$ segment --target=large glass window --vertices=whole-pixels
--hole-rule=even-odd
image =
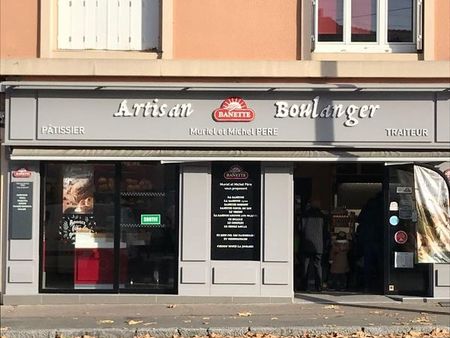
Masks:
[[[94,290],[108,292],[132,290],[138,289],[143,292],[172,292],[176,291],[177,251],[177,216],[178,184],[176,166],[164,166],[158,163],[129,163],[115,164],[59,163],[44,165],[43,176],[43,212],[41,269],[42,273],[42,289],[46,291],[77,290]]]
[[[319,24],[318,25],[319,30],[318,37],[319,41],[343,41],[343,0],[323,0],[319,2],[318,17]]]
[[[166,290],[175,289],[176,283],[175,279],[177,256],[176,217],[177,191],[176,187],[177,179],[173,170],[169,170],[158,164],[144,164],[132,162],[122,164],[122,170],[120,190],[121,207],[120,214],[120,242],[121,248],[120,263],[120,275],[124,277],[119,287],[127,289],[161,289]]]
[[[409,52],[416,51],[422,36],[421,32],[415,32],[423,26],[416,23],[421,21],[421,3],[416,0],[316,0],[315,4],[316,26],[315,39],[317,43],[315,47],[315,52]],[[414,35],[418,37],[416,42]]]
[[[45,176],[43,244],[43,257],[42,261],[43,283],[43,289],[113,289],[114,253],[114,187],[115,169],[114,165],[72,164],[47,164],[45,168]],[[107,180],[105,186],[102,182],[103,178]]]
[[[378,0],[360,0],[358,1],[352,1],[351,14],[351,42],[375,42],[377,39],[377,6]]]
[[[398,0],[394,1],[388,1],[388,42],[413,42],[413,16],[414,12],[413,10],[414,0]]]

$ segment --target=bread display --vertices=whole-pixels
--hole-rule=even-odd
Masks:
[[[125,181],[125,191],[130,192],[138,192],[149,191],[153,189],[153,183],[148,179],[139,179],[141,180],[130,178],[126,178]]]
[[[114,178],[109,177],[111,178],[103,177],[103,176],[98,178],[96,186],[96,190],[99,192],[110,192],[114,191],[115,184],[114,183]]]

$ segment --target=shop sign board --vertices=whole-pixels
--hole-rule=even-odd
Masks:
[[[212,164],[212,183],[211,234],[211,260],[245,260],[260,261],[260,256],[260,179],[260,168],[258,164],[245,162],[231,163],[220,162]]]
[[[435,101],[433,93],[427,92],[398,92],[394,94],[365,92],[269,92],[233,91],[231,96],[229,92],[217,90],[201,91],[78,91],[37,90],[37,95],[15,97],[12,90],[10,99],[8,144],[18,144],[71,146],[82,145],[106,145],[119,147],[148,144],[163,144],[167,146],[250,146],[271,147],[333,145],[338,146],[370,146],[376,144],[394,148],[401,144],[407,147],[419,144],[426,147],[443,146],[435,142]],[[14,107],[21,107],[25,105],[27,113],[15,114]],[[33,128],[23,128],[25,118],[33,121]],[[20,105],[14,103],[20,99]]]
[[[10,208],[9,231],[9,239],[15,240],[16,239],[32,239],[33,205],[32,203],[33,193],[33,182],[29,182],[13,181],[10,186],[10,193],[11,199]]]

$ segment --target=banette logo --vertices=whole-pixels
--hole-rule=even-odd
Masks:
[[[12,176],[15,178],[27,178],[31,177],[32,173],[25,168],[20,168],[20,169],[12,171]]]
[[[249,176],[248,172],[244,170],[238,165],[233,165],[229,170],[224,173],[224,178],[228,180],[244,180],[248,178]]]
[[[246,102],[242,98],[238,97],[231,97],[223,101],[220,107],[213,112],[213,119],[217,122],[248,122],[252,121],[255,117],[255,113],[252,109],[248,108]]]

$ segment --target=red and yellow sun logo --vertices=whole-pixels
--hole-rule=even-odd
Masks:
[[[242,98],[238,97],[231,97],[223,101],[220,107],[213,112],[213,119],[218,122],[248,122],[252,121],[255,117],[255,113],[252,109],[248,108],[246,102]]]

